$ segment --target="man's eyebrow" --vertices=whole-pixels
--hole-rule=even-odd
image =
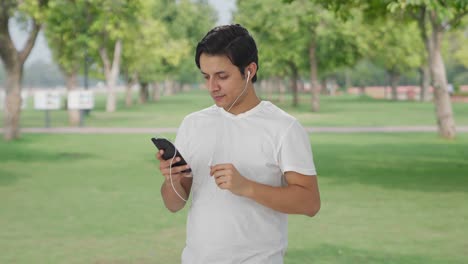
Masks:
[[[219,71],[214,73],[215,75],[218,74],[225,74],[228,72],[224,71]],[[205,75],[209,75],[208,74],[202,71],[201,72],[200,70],[201,74]]]

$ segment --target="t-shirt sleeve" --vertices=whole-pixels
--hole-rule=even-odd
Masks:
[[[308,133],[296,119],[287,130],[280,143],[278,154],[279,165],[282,172],[293,171],[305,175],[316,175],[316,169],[313,160],[313,156]]]

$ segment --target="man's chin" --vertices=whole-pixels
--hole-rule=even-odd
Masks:
[[[225,100],[224,96],[223,98],[216,100],[214,97],[213,100],[216,106],[221,107],[225,108],[224,107],[226,106],[226,102],[224,102],[224,98]]]
[[[225,104],[221,102],[214,101],[214,102],[216,106],[221,108],[225,108]]]

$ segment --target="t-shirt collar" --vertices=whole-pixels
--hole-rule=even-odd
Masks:
[[[257,112],[262,108],[265,103],[265,101],[260,101],[256,106],[251,109],[247,110],[247,111],[236,115],[226,111],[224,108],[216,106],[215,104],[215,106],[222,115],[231,118],[238,119],[246,117],[251,115]]]

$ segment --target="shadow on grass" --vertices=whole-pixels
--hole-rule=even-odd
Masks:
[[[351,264],[355,263],[358,264],[365,263],[394,264],[398,263],[407,264],[418,264],[423,263],[427,264],[446,263],[457,263],[450,260],[437,260],[430,256],[412,255],[403,255],[391,254],[387,252],[371,251],[360,250],[346,247],[339,247],[335,245],[324,244],[318,247],[309,249],[290,249],[286,251],[285,264],[321,263],[336,263]]]
[[[320,176],[333,179],[335,184],[346,184],[355,183],[375,185],[385,188],[437,192],[468,192],[468,145],[464,144],[409,143],[405,144],[365,144],[361,145],[351,144],[327,145],[315,144],[313,151],[320,154],[316,161]]]
[[[17,174],[17,173],[11,171],[0,169],[0,186],[6,186],[12,184],[21,178],[24,178],[25,176]]]
[[[19,174],[15,172],[15,169],[21,167],[30,165],[32,163],[42,163],[46,166],[55,162],[75,162],[79,160],[96,158],[96,155],[89,153],[72,152],[68,151],[55,152],[39,150],[35,148],[28,147],[29,141],[22,138],[19,142],[0,143],[0,166],[2,167],[0,170],[0,186],[4,186],[10,184],[12,184],[21,178],[28,177],[25,175],[34,175],[33,170],[28,174]]]
[[[17,148],[11,151],[5,150],[0,150],[0,164],[13,161],[18,162],[31,162],[54,161],[74,161],[82,159],[91,159],[95,157],[95,155],[89,153],[69,152],[54,152],[38,151],[37,149]]]

